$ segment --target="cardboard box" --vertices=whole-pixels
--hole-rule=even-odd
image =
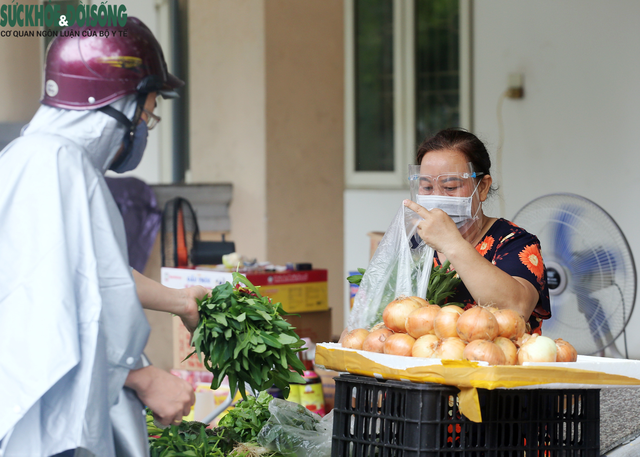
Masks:
[[[373,231],[368,233],[368,235],[370,239],[370,259],[372,258],[380,242],[384,236],[385,232]]]
[[[301,338],[310,338],[313,343],[318,343],[331,342],[332,336],[332,330],[331,309],[320,311],[288,316],[284,317],[295,329],[296,334]]]
[[[273,301],[282,303],[284,310],[291,313],[301,313],[328,310],[327,270],[310,270],[308,271],[265,272],[251,272],[243,273],[253,285],[260,286],[261,295],[270,297]],[[196,285],[200,285],[211,288],[224,283],[232,281],[232,273],[203,268],[189,269],[172,268],[162,267],[161,272],[161,283],[167,287],[176,288],[182,288]]]

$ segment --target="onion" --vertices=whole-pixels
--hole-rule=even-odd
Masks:
[[[556,362],[557,348],[555,341],[550,338],[534,334],[520,348],[518,352],[518,364],[521,365],[525,362]]]
[[[524,335],[525,331],[526,322],[523,316],[515,310],[509,309],[499,309],[493,313],[498,323],[499,331],[498,336],[507,338],[515,341],[516,340]]]
[[[368,330],[362,328],[358,328],[350,331],[346,334],[342,340],[342,347],[356,349],[361,350],[363,347],[363,343],[369,332]]]
[[[436,358],[436,350],[439,340],[435,335],[430,334],[426,334],[416,339],[416,340],[412,348],[411,356],[415,357],[432,358]]]
[[[462,308],[454,305],[449,305],[441,308],[439,313],[436,316],[434,320],[434,333],[439,338],[458,337],[456,329],[456,324],[460,316],[463,312]]]
[[[429,305],[429,302],[425,299],[421,297],[415,296],[411,296],[408,298],[410,298],[418,303],[422,306],[426,306]]]
[[[405,333],[394,333],[385,339],[383,350],[385,354],[397,355],[404,356],[411,356],[412,348],[415,342],[415,339],[409,335]]]
[[[457,337],[450,337],[444,339],[440,341],[436,349],[436,357],[441,359],[456,360],[463,360],[463,353],[466,346],[466,343]]]
[[[463,312],[457,322],[456,329],[459,337],[466,342],[480,339],[492,341],[498,336],[499,329],[497,320],[491,312],[477,306]]]
[[[555,341],[557,348],[556,362],[577,362],[577,351],[571,344],[564,340],[558,337]]]
[[[345,335],[349,332],[348,328],[345,327],[342,332],[338,341],[339,344],[341,344],[344,339]]]
[[[441,309],[438,305],[427,304],[427,305],[412,311],[407,317],[405,323],[406,332],[414,338],[418,338],[427,334],[435,334],[433,324],[435,318]]]
[[[383,353],[384,343],[387,337],[394,333],[386,327],[383,327],[376,330],[371,331],[364,340],[362,346],[362,350],[366,351],[379,353]]]
[[[494,313],[498,311],[500,309],[496,307],[491,305],[477,305],[484,309],[489,311],[492,313]]]
[[[517,365],[517,348],[514,342],[507,338],[501,337],[497,337],[493,342],[499,347],[501,348],[505,356],[505,365]]]
[[[528,333],[524,333],[521,337],[514,341],[516,345],[518,348],[522,346],[527,340],[531,338],[532,335]]]
[[[384,322],[380,322],[371,327],[370,332],[372,332],[381,328],[386,328]]]
[[[471,341],[465,348],[463,352],[463,358],[472,361],[482,361],[486,362],[490,365],[504,365],[506,361],[505,355],[500,347],[491,341],[479,339]]]
[[[383,320],[386,327],[395,332],[401,332],[406,333],[405,322],[408,315],[413,311],[423,306],[411,297],[404,296],[400,296],[388,304],[383,311]]]

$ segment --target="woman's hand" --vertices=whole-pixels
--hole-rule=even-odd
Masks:
[[[137,370],[131,370],[124,385],[134,390],[142,402],[152,410],[156,419],[162,424],[166,426],[179,423],[183,417],[188,415],[192,406],[195,402],[195,396],[192,386],[185,381],[165,371],[151,365]]]
[[[404,200],[403,204],[424,219],[418,223],[417,234],[424,240],[427,245],[431,247],[436,251],[445,255],[457,246],[462,242],[466,243],[453,221],[445,212],[440,209],[427,210],[427,209],[410,200]]]
[[[463,238],[452,219],[440,209],[434,209],[430,211],[410,200],[405,200],[404,205],[411,209],[424,219],[418,223],[418,235],[437,252],[443,254],[451,263],[456,270],[470,294],[477,303],[490,303],[499,308],[509,308],[517,311],[528,319],[536,305],[538,298],[538,292],[529,282],[521,278],[511,276],[497,267],[478,253],[474,246]]]

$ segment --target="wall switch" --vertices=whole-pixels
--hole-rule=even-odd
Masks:
[[[524,97],[524,75],[521,73],[509,73],[508,80],[507,97],[514,99],[520,99]]]

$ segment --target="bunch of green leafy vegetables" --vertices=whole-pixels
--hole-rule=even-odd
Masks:
[[[210,388],[217,389],[227,375],[232,397],[238,389],[243,398],[247,398],[245,384],[256,392],[267,390],[274,385],[282,391],[285,398],[289,397],[290,383],[304,383],[302,376],[305,367],[296,354],[304,349],[304,343],[294,331],[293,327],[283,317],[291,314],[284,311],[281,303],[272,303],[268,297],[263,297],[257,288],[242,274],[233,272],[233,284],[225,283],[214,288],[209,296],[198,302],[200,321],[193,335],[192,344],[195,349],[187,358],[196,353],[207,369],[214,374]]]
[[[155,425],[151,411],[147,409],[147,422],[150,451],[150,457],[221,457],[225,456],[234,457],[282,457],[279,453],[264,448],[255,442],[257,435],[270,416],[268,404],[273,397],[266,392],[261,392],[258,398],[249,396],[247,400],[242,400],[221,419],[218,427],[214,429],[207,428],[206,424],[196,421],[183,421],[179,424],[161,429]]]
[[[451,263],[447,260],[439,267],[434,265],[429,280],[426,296],[427,301],[431,304],[436,304],[440,306],[451,305],[455,305],[464,308],[463,304],[455,302],[447,302],[446,299],[453,295],[457,286],[462,282],[454,269],[449,269]],[[367,270],[358,267],[359,274],[347,276],[348,283],[360,285],[362,278]],[[396,282],[390,280],[389,285]]]
[[[206,428],[206,424],[195,421],[183,421],[177,425],[172,425],[163,429],[158,428],[154,423],[151,411],[147,409],[147,426],[149,438],[150,457],[222,457],[228,455],[233,448],[233,442],[228,436],[224,436],[224,429],[212,429]]]
[[[219,422],[219,427],[225,427],[229,432],[229,436],[234,440],[241,443],[255,442],[258,435],[263,426],[271,416],[269,409],[269,404],[274,397],[264,390],[257,397],[249,396],[245,399],[238,402],[235,407],[222,417]]]

